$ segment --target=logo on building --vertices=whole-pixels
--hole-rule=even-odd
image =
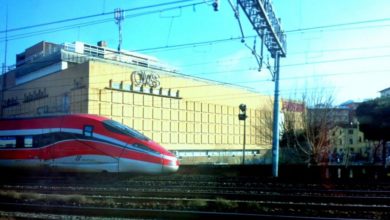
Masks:
[[[157,88],[160,86],[159,75],[153,72],[147,73],[146,71],[140,70],[142,71],[133,71],[131,75],[131,81],[134,86],[139,86],[137,87],[143,86],[147,86],[151,88]]]

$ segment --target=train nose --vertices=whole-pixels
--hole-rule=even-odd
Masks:
[[[171,156],[163,155],[163,161],[162,172],[165,173],[172,173],[176,172],[179,168],[179,162],[177,158],[173,156]]]

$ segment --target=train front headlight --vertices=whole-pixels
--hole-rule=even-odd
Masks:
[[[167,173],[177,172],[176,171],[178,170],[179,166],[179,162],[177,158],[173,156],[169,156],[165,155],[163,157],[163,171]]]
[[[163,165],[168,166],[178,166],[179,164],[178,165],[178,160],[176,158],[172,157],[171,157],[164,156],[163,163]]]

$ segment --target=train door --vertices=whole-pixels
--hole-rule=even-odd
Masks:
[[[83,135],[82,136],[80,130],[75,129],[71,129],[61,128],[61,131],[55,135],[56,144],[52,147],[51,152],[53,159],[52,167],[57,171],[68,172],[83,172],[87,170],[86,163],[88,162],[85,158],[86,152]],[[88,161],[91,163],[93,161]]]
[[[23,154],[25,156],[25,160],[23,161],[22,162],[21,166],[24,166],[28,168],[31,168],[39,170],[42,168],[41,155],[41,150],[38,148],[34,148],[33,142],[34,138],[33,135],[27,135],[23,136],[19,136],[19,142],[20,142],[17,146]]]
[[[110,148],[104,142],[97,140],[93,125],[86,124],[79,131],[75,133],[76,129],[72,129],[69,131],[66,129],[62,129],[61,136],[57,139],[61,140],[54,149],[54,165],[58,171],[59,170],[69,172],[117,172],[118,168],[118,159],[110,152]]]
[[[37,166],[45,170],[50,170],[52,169],[54,164],[53,147],[52,145],[54,144],[55,140],[50,133],[40,133],[42,134],[35,135],[28,137],[26,135],[27,141],[28,143],[32,142],[31,146],[37,153],[38,160],[37,162]]]
[[[119,168],[119,161],[118,156],[119,158],[120,153],[116,147],[112,147],[112,145],[100,140],[102,137],[95,133],[93,125],[86,124],[83,128],[83,132],[81,141],[83,142],[83,146],[85,154],[79,156],[79,163],[86,171],[101,172],[118,172]]]

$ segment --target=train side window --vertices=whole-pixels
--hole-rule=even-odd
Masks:
[[[16,148],[23,148],[24,146],[24,137],[22,136],[16,136]]]
[[[4,137],[0,137],[0,148],[15,148],[16,146],[16,137],[6,136],[2,136]]]
[[[132,145],[135,147],[149,152],[158,153],[158,152],[144,145],[136,143],[137,144]]]
[[[38,139],[38,146],[40,147],[49,145],[54,143],[55,141],[54,137],[52,133],[48,133],[40,135],[36,136],[40,139]]]
[[[33,146],[33,137],[31,136],[25,136],[24,139],[24,147],[27,148],[32,148]]]
[[[83,135],[87,137],[92,137],[93,135],[93,126],[89,125],[85,125],[83,131]]]

